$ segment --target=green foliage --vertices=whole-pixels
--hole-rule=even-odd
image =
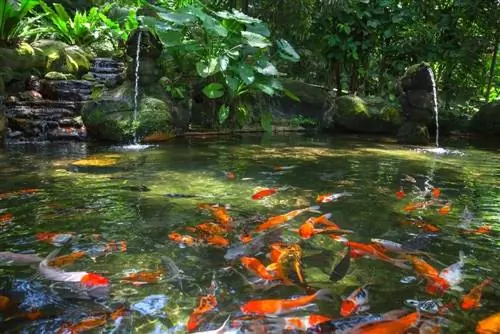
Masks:
[[[304,116],[299,114],[299,115],[294,116],[290,121],[291,126],[298,127],[302,127],[306,128],[315,127],[318,125],[316,120],[313,119],[308,117],[304,117]]]
[[[135,9],[130,9],[126,18],[121,25],[108,17],[106,14],[112,6],[110,5],[102,7],[93,7],[88,11],[76,11],[72,17],[60,3],[55,3],[51,6],[42,2],[40,5],[43,12],[42,20],[37,28],[27,32],[26,35],[48,37],[54,38],[71,45],[85,46],[98,41],[106,40],[115,41],[119,39],[125,40],[130,32],[138,26]]]
[[[0,0],[0,45],[9,43],[21,37],[24,33],[30,29],[33,22],[39,19],[39,16],[28,19],[27,14],[42,2],[39,0],[22,0],[18,1],[14,0]]]
[[[209,99],[216,100],[220,105],[217,118],[220,125],[229,119],[241,125],[249,113],[240,102],[242,96],[248,94],[263,93],[267,95],[284,94],[284,88],[278,78],[279,72],[276,66],[276,60],[297,61],[301,58],[286,40],[279,40],[276,45],[276,52],[273,52],[269,29],[261,20],[247,15],[237,10],[213,12],[204,7],[191,5],[172,10],[150,5],[149,8],[155,12],[153,16],[141,17],[142,21],[157,34],[174,58],[182,63],[179,67],[186,72],[186,76],[197,75],[204,84],[203,92]]]

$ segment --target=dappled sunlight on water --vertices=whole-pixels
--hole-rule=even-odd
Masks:
[[[169,143],[140,150],[82,144],[19,146],[0,151],[0,215],[11,212],[13,219],[1,224],[0,251],[35,253],[45,257],[55,246],[37,240],[35,234],[42,232],[74,232],[78,236],[59,252],[85,251],[89,255],[63,268],[67,271],[88,271],[100,273],[112,281],[110,300],[101,303],[64,298],[66,293],[54,288],[37,273],[36,266],[13,266],[0,263],[0,294],[20,301],[20,310],[30,310],[27,303],[51,315],[36,320],[20,319],[1,322],[0,330],[53,332],[65,322],[82,320],[82,315],[91,315],[125,305],[132,311],[118,327],[143,333],[156,332],[186,332],[185,325],[200,296],[205,296],[215,276],[217,305],[197,330],[219,327],[229,314],[236,319],[241,304],[255,298],[285,298],[305,294],[298,286],[280,286],[264,291],[255,291],[241,278],[252,276],[236,261],[225,261],[225,250],[205,244],[193,247],[181,247],[168,238],[172,232],[197,236],[187,229],[211,219],[210,213],[197,208],[202,203],[219,203],[227,206],[236,229],[227,235],[232,245],[239,245],[238,234],[241,229],[252,229],[267,218],[313,205],[319,194],[348,192],[352,195],[331,203],[321,204],[320,211],[332,214],[332,220],[342,228],[355,231],[348,239],[367,243],[372,238],[381,238],[401,243],[423,234],[420,228],[400,223],[413,219],[439,226],[440,232],[424,248],[436,261],[430,263],[441,269],[457,261],[460,249],[466,256],[462,287],[466,292],[485,278],[499,276],[500,190],[500,156],[487,150],[457,148],[464,156],[424,154],[392,143],[338,138],[313,138],[297,135],[280,137],[247,136],[206,139],[176,139]],[[401,279],[416,273],[397,268],[385,262],[366,259],[354,260],[346,277],[335,283],[329,280],[331,269],[343,256],[345,246],[323,234],[303,241],[295,231],[307,218],[319,214],[306,212],[286,225],[283,238],[287,243],[301,243],[306,279],[312,287],[330,289],[334,295],[334,301],[319,303],[321,313],[335,318],[339,317],[340,300],[362,284],[370,284],[370,312],[381,313],[403,307],[406,299],[440,299],[426,293],[423,279],[402,285]],[[477,321],[500,310],[499,285],[495,282],[483,294],[482,308],[468,312],[456,310],[445,316],[449,320],[445,332],[472,332]],[[170,256],[189,279],[180,284],[163,278],[156,284],[134,285],[123,281],[124,276],[141,271],[153,272],[159,268],[162,256]],[[421,211],[405,212],[405,205],[423,200],[415,189],[423,189],[427,183],[440,188],[441,198]],[[470,228],[489,225],[493,228],[490,234],[464,234],[459,225],[465,206],[475,215]],[[250,200],[253,193],[266,188],[277,188],[277,193],[258,201]],[[440,300],[445,303],[461,299],[462,292],[450,290]],[[438,215],[438,210],[448,202],[453,209],[446,215]],[[29,188],[37,189],[35,193],[2,195]],[[122,241],[126,243],[126,250],[117,248],[105,249]],[[406,195],[401,201],[395,195],[402,185]],[[400,181],[408,175],[415,179],[416,183]],[[265,248],[260,255],[252,254],[265,262]],[[229,179],[224,172],[234,172],[236,179]],[[111,330],[115,322],[109,321],[106,328]]]

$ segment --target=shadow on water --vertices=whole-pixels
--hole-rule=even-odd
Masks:
[[[46,254],[54,247],[36,241],[34,235],[40,231],[74,232],[85,237],[64,249],[68,252],[92,244],[91,235],[98,233],[103,240],[125,240],[128,246],[127,253],[112,254],[96,261],[85,259],[71,266],[71,270],[92,270],[109,276],[114,283],[112,302],[136,303],[150,294],[167,294],[166,318],[158,317],[166,327],[184,321],[196,302],[196,297],[205,293],[215,270],[224,294],[217,307],[225,312],[236,311],[238,304],[251,298],[266,296],[282,298],[301,293],[300,289],[280,288],[263,293],[248,290],[237,275],[220,269],[230,265],[223,260],[224,250],[209,247],[181,248],[167,240],[170,232],[189,233],[184,229],[211,218],[196,208],[202,202],[231,204],[230,212],[238,222],[247,222],[255,215],[268,217],[311,205],[318,194],[348,191],[354,196],[321,206],[322,212],[331,212],[334,221],[344,228],[354,230],[353,240],[366,242],[375,237],[402,242],[422,231],[400,225],[403,220],[421,219],[440,227],[442,231],[427,249],[446,265],[455,262],[461,249],[468,255],[464,285],[466,291],[487,276],[500,275],[498,245],[496,239],[486,236],[464,236],[457,231],[461,213],[465,206],[475,213],[477,222],[494,225],[494,233],[499,233],[500,197],[500,158],[494,154],[498,149],[477,149],[461,146],[465,156],[439,156],[411,151],[384,138],[353,137],[269,136],[246,135],[208,138],[184,138],[140,151],[123,151],[118,148],[87,143],[70,143],[62,145],[15,146],[0,152],[0,194],[23,188],[41,188],[35,196],[10,198],[0,201],[0,209],[13,213],[13,221],[0,236],[0,250]],[[338,297],[369,281],[374,284],[371,300],[373,312],[381,312],[401,307],[404,299],[429,299],[421,284],[402,285],[399,280],[411,272],[398,271],[386,264],[368,260],[359,260],[352,265],[353,269],[343,281],[334,284],[328,281],[328,272],[343,248],[323,235],[302,243],[306,255],[313,259],[304,264],[309,279],[333,290]],[[197,283],[182,290],[169,283],[138,287],[120,284],[120,278],[130,269],[154,269],[161,255],[171,256],[186,274],[196,277]],[[443,205],[449,200],[453,206],[452,212],[445,216],[437,215],[437,206],[419,213],[406,213],[402,208],[413,199],[411,184],[400,181],[407,175],[414,177],[421,189],[426,181],[442,189]],[[453,313],[450,331],[470,330],[478,319],[498,309],[500,299],[491,290],[484,293],[485,307],[473,314]],[[33,268],[0,267],[2,292],[7,293],[15,280],[32,278]],[[260,201],[251,201],[250,196],[261,187],[279,188],[278,194]],[[105,166],[75,166],[73,162],[90,156],[110,162]],[[324,309],[327,314],[338,316],[338,300]],[[409,195],[399,202],[394,195],[402,185]],[[196,198],[166,198],[168,193],[200,196]],[[237,180],[227,180],[223,171],[236,172]],[[286,232],[285,238],[290,241],[300,241],[294,233]],[[135,326],[151,326],[140,315]],[[276,166],[297,166],[292,170],[276,171]],[[296,228],[302,219],[291,224]],[[460,293],[452,292],[451,296],[458,297]]]

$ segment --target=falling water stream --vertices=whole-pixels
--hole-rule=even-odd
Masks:
[[[438,107],[437,96],[437,92],[434,74],[432,68],[428,67],[428,70],[432,85],[433,93],[433,100],[434,98],[433,104],[435,119],[436,127],[435,144],[438,149],[439,147],[439,126]]]
[[[134,112],[133,117],[134,123],[134,127],[137,120],[138,103],[139,85],[139,78],[140,56],[140,50],[142,34],[142,31],[139,30],[138,35],[137,41],[136,56],[135,76],[134,107]],[[136,145],[138,144],[137,139],[137,134],[135,128],[134,130],[134,137],[133,144]]]

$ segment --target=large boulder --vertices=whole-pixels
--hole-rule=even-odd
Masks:
[[[398,133],[398,138],[400,142],[411,144],[420,144],[424,145],[429,144],[430,140],[429,133],[427,126],[432,122],[435,111],[437,99],[433,72],[429,64],[423,62],[412,66],[407,69],[403,77],[400,78],[397,84],[397,88],[398,98],[401,104],[402,109],[403,123]]]
[[[384,99],[375,97],[366,97],[362,98],[358,96],[345,95],[334,99],[333,106],[323,115],[325,128],[331,128],[332,120],[335,128],[348,132],[371,133],[395,133],[401,123],[398,108],[387,103]]]
[[[96,87],[95,90],[100,89],[100,93],[93,94],[93,101],[86,103],[83,109],[83,120],[90,137],[97,139],[118,142],[130,142],[136,133],[139,140],[144,137],[171,131],[173,122],[172,111],[173,106],[169,101],[161,97],[148,95],[143,93],[139,94],[138,99],[138,108],[135,122],[134,119],[134,91],[132,83],[127,82],[116,88],[112,89],[107,89],[100,86]]]
[[[491,135],[500,136],[500,100],[498,100],[493,102],[483,105],[479,110],[473,117],[471,123],[471,130],[476,133],[486,135]]]

